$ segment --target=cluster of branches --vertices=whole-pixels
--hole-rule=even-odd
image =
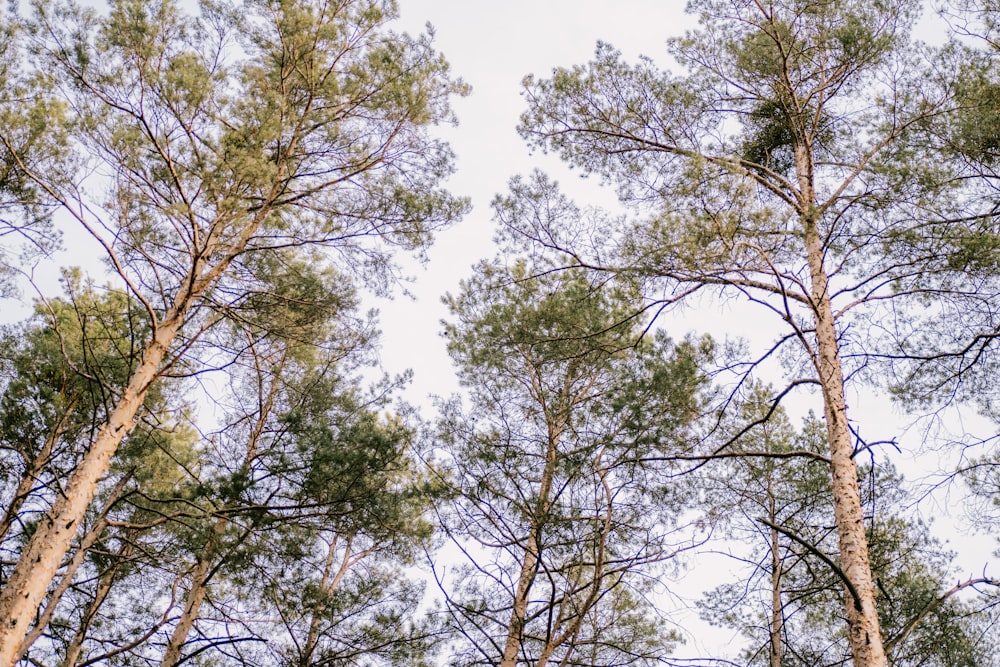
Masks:
[[[995,7],[985,2],[954,9],[986,39],[972,44],[959,40],[932,49],[909,36],[922,7],[917,1],[861,2],[846,0],[695,0],[688,8],[700,17],[701,29],[667,42],[681,75],[662,71],[649,59],[627,64],[613,47],[600,43],[593,61],[526,80],[521,135],[531,144],[616,187],[627,214],[617,217],[580,210],[544,175],[516,179],[496,207],[510,246],[532,258],[539,276],[564,269],[592,272],[642,293],[646,312],[665,313],[698,297],[728,299],[754,309],[778,338],[757,355],[737,346],[723,363],[734,379],[715,429],[699,450],[654,457],[713,471],[759,459],[778,470],[797,471],[801,460],[825,467],[825,534],[800,534],[789,517],[759,516],[754,525],[770,538],[770,598],[766,620],[769,663],[840,664],[849,659],[857,667],[882,667],[889,664],[978,664],[992,655],[989,646],[977,655],[908,654],[904,644],[917,640],[914,629],[957,591],[978,587],[996,597],[996,580],[984,574],[953,587],[941,585],[912,594],[910,616],[890,613],[903,594],[891,590],[876,558],[884,534],[874,515],[866,515],[859,455],[873,446],[859,438],[845,392],[893,391],[910,405],[947,404],[973,397],[990,413],[997,319],[996,110]],[[821,568],[840,594],[839,638],[828,625],[825,648],[782,641],[787,594],[779,585],[787,567],[778,561],[794,547],[796,567]],[[824,445],[742,449],[740,444],[775,425],[783,399],[817,389]],[[723,427],[760,381],[778,370],[785,382],[770,394],[765,408],[734,427]],[[995,502],[995,451],[976,461],[973,484]],[[896,541],[915,539],[922,527],[886,526]],[[942,570],[932,558],[921,576],[940,581]],[[805,596],[814,616],[824,606]]]
[[[245,348],[213,382],[218,422],[209,432],[198,426],[192,379],[165,379],[147,396],[136,426],[120,448],[30,629],[14,657],[35,664],[127,664],[139,660],[168,665],[221,654],[240,664],[324,664],[364,652],[391,661],[399,654],[418,655],[430,646],[430,630],[411,618],[421,598],[419,585],[399,575],[429,533],[422,516],[428,496],[408,454],[414,433],[398,419],[380,416],[391,386],[363,394],[349,373],[370,347],[371,331],[367,324],[337,309],[326,310],[322,340],[247,339],[247,330],[231,330],[232,346]],[[2,538],[4,579],[79,459],[114,403],[114,387],[134,369],[148,323],[140,306],[119,293],[74,286],[71,298],[49,301],[32,320],[8,329],[2,339],[7,374],[0,413],[4,468]]]

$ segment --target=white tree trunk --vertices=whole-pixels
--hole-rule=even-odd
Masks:
[[[823,268],[821,242],[814,223],[810,223],[812,230],[807,230],[806,239],[812,282],[812,297],[816,315],[817,365],[824,401],[824,409],[830,453],[834,514],[838,535],[842,571],[854,589],[853,593],[845,586],[845,604],[849,627],[849,640],[855,667],[886,667],[887,660],[883,645],[875,601],[875,589],[869,561],[868,546],[858,484],[858,473],[854,460],[845,399],[843,375],[826,276]]]
[[[108,524],[107,515],[121,496],[130,477],[124,477],[118,482],[105,503],[96,522],[83,537],[75,553],[65,569],[58,584],[49,596],[47,604],[36,620],[35,625],[20,644],[14,658],[14,662],[20,660],[43,633],[54,616],[62,597],[74,582],[77,572],[84,562],[91,549],[101,537]],[[78,628],[78,634],[86,628]],[[99,591],[96,596],[101,597]]]
[[[782,641],[783,619],[782,588],[781,578],[782,574],[782,563],[780,553],[779,535],[776,528],[770,527],[771,573],[771,612],[769,658],[770,667],[782,667]],[[776,526],[777,518],[772,480],[769,473],[768,485],[769,519]]]
[[[845,583],[845,605],[849,628],[848,636],[854,667],[887,667],[887,660],[880,631],[863,514],[844,391],[844,378],[824,259],[825,250],[818,226],[812,157],[803,142],[795,147],[795,166],[799,189],[799,207],[810,279],[810,299],[816,330],[816,346],[813,352],[813,360],[822,391],[829,449],[835,522],[837,528],[842,571],[853,590]]]

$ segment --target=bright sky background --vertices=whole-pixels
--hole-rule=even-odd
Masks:
[[[416,282],[410,286],[416,300],[399,297],[390,302],[379,301],[383,334],[380,354],[386,371],[414,370],[414,380],[405,398],[430,409],[429,394],[445,395],[458,389],[450,359],[446,353],[440,322],[449,315],[440,297],[459,288],[459,281],[470,274],[473,262],[494,255],[491,199],[506,190],[509,178],[540,168],[559,180],[565,191],[578,202],[607,206],[616,203],[612,192],[602,189],[595,179],[583,180],[553,156],[531,155],[515,129],[524,106],[520,83],[528,73],[546,78],[556,66],[569,66],[590,60],[598,39],[612,44],[630,61],[644,54],[667,66],[665,40],[695,26],[695,21],[683,13],[683,1],[674,0],[516,0],[501,3],[478,0],[399,0],[401,15],[400,27],[410,32],[422,31],[428,22],[434,27],[436,45],[450,62],[454,73],[472,86],[472,94],[453,105],[460,124],[443,132],[457,154],[457,172],[448,185],[456,193],[472,197],[473,209],[457,226],[439,235],[429,254],[428,266],[407,265]],[[688,632],[686,645],[678,649],[677,656],[718,655],[733,641],[740,642],[728,631],[709,628],[688,605],[700,591],[713,587],[724,580],[706,581],[694,570],[666,586],[687,599],[663,600],[679,607],[669,615]],[[724,568],[730,564],[721,558],[715,564]],[[433,410],[427,409],[424,417],[433,418]]]
[[[554,176],[576,200],[611,204],[613,196],[592,179],[583,181],[552,156],[531,155],[515,129],[524,105],[521,95],[521,80],[529,73],[545,77],[556,67],[584,63],[592,57],[598,39],[616,45],[630,61],[641,54],[665,62],[665,39],[695,25],[684,13],[681,0],[514,0],[500,3],[481,0],[399,0],[401,15],[400,27],[410,32],[422,31],[428,22],[435,28],[437,46],[451,64],[454,73],[472,86],[472,95],[454,102],[460,125],[443,131],[457,155],[457,172],[448,185],[456,193],[472,197],[474,208],[458,225],[438,236],[425,268],[409,263],[409,273],[417,278],[410,290],[418,297],[414,302],[401,297],[389,303],[379,302],[383,332],[382,359],[387,370],[413,369],[415,376],[411,394],[418,403],[429,393],[448,393],[457,387],[440,333],[440,321],[448,315],[440,296],[458,290],[459,280],[469,275],[474,261],[494,255],[491,199],[504,190],[510,177],[540,168]]]

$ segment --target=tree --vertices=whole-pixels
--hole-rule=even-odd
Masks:
[[[1000,241],[997,226],[1000,149],[1000,74],[995,61],[1000,44],[1000,7],[988,0],[957,0],[939,7],[952,29],[969,48],[961,51],[961,58],[954,58],[956,111],[928,125],[943,149],[941,158],[949,161],[970,187],[947,240],[954,251],[948,253],[949,261],[962,270],[962,277],[976,297],[955,302],[947,299],[920,313],[894,323],[893,344],[883,352],[903,364],[893,383],[894,396],[908,409],[935,412],[951,407],[975,409],[995,424],[1000,421],[1000,406],[994,384],[997,370],[998,311],[996,298]],[[959,433],[951,447],[956,462],[943,471],[944,484],[963,478],[972,494],[967,505],[972,522],[990,531],[1000,524],[995,508],[1000,505],[1000,460],[995,429],[977,433]]]
[[[314,665],[364,656],[367,661],[416,664],[433,643],[429,625],[415,613],[423,591],[403,570],[428,533],[425,487],[408,454],[413,433],[401,417],[383,414],[397,382],[382,381],[369,392],[361,390],[357,369],[371,362],[375,335],[372,320],[356,316],[357,300],[348,281],[322,280],[313,266],[287,261],[284,272],[273,271],[267,297],[296,303],[298,311],[283,322],[279,335],[253,326],[269,308],[262,295],[251,314],[222,324],[215,332],[215,341],[242,352],[214,375],[223,387],[213,392],[220,423],[196,439],[190,428],[167,429],[172,408],[158,397],[167,384],[157,384],[144,406],[160,419],[151,439],[140,424],[116,457],[114,470],[99,492],[99,506],[87,513],[85,528],[43,609],[17,654],[34,661],[64,665],[155,663],[219,664],[235,653],[256,664]],[[143,310],[117,293],[97,302],[90,292],[76,289],[72,308],[58,300],[49,305],[62,313],[59,329],[30,330],[29,340],[47,342],[51,362],[93,394],[114,385],[112,373],[127,377],[142,338]],[[44,345],[20,352],[5,402],[18,404],[5,412],[29,422],[31,400],[66,383],[40,362]],[[87,367],[104,382],[79,375]],[[85,448],[86,437],[66,444]],[[245,617],[275,620],[246,624]],[[11,436],[25,436],[26,429],[11,429]]]
[[[950,286],[952,295],[961,294],[963,266],[954,261],[964,239],[976,238],[977,230],[955,224],[962,186],[948,162],[931,157],[940,144],[925,128],[955,110],[953,83],[928,64],[932,55],[907,37],[921,5],[911,0],[868,2],[841,0],[699,0],[690,5],[701,18],[702,30],[668,42],[671,54],[688,73],[678,77],[661,72],[648,60],[628,66],[610,46],[601,44],[589,65],[556,70],[549,80],[526,79],[527,109],[520,130],[532,145],[554,151],[570,163],[614,183],[641,221],[620,227],[610,243],[608,226],[592,246],[578,225],[565,230],[568,206],[547,183],[518,184],[505,222],[531,240],[556,251],[571,264],[610,270],[648,285],[663,308],[707,288],[739,297],[776,316],[785,333],[758,359],[744,359],[744,368],[785,353],[793,375],[779,397],[804,384],[817,387],[822,397],[841,567],[845,574],[844,603],[855,667],[886,666],[860,496],[854,444],[844,392],[845,381],[864,365],[864,341],[847,326],[866,312],[891,310]]]
[[[0,16],[0,91],[0,125],[4,128],[5,140],[0,152],[0,297],[12,297],[16,290],[15,274],[25,274],[24,268],[50,252],[57,244],[57,237],[51,223],[52,202],[39,187],[17,167],[18,161],[26,161],[40,170],[55,173],[64,170],[66,157],[65,106],[48,95],[52,84],[45,77],[22,67],[23,58],[22,27]]]
[[[697,368],[708,344],[690,341],[674,345],[664,335],[634,343],[641,322],[621,323],[630,307],[629,296],[579,270],[531,279],[532,267],[520,261],[508,269],[499,263],[482,263],[460,294],[446,298],[454,320],[445,327],[451,353],[472,406],[466,411],[457,399],[445,404],[438,431],[445,457],[439,469],[455,498],[444,514],[443,524],[467,563],[443,582],[452,627],[463,637],[454,660],[457,664],[537,665],[656,664],[678,639],[663,627],[647,599],[658,566],[689,546],[690,536],[679,537],[677,510],[685,493],[673,487],[666,467],[646,463],[648,456],[689,446],[691,422],[698,417],[705,380]]]
[[[230,423],[217,436],[246,444],[245,459],[220,466],[205,498],[216,508],[193,545],[191,583],[184,604],[184,615],[175,627],[161,664],[174,662],[199,618],[199,607],[212,595],[212,578],[218,580],[215,609],[237,608],[256,617],[280,619],[261,628],[244,628],[242,636],[219,638],[203,631],[190,646],[195,655],[226,641],[258,641],[255,661],[303,667],[364,658],[368,663],[399,664],[404,656],[418,663],[431,644],[416,613],[423,589],[403,571],[431,531],[423,516],[427,508],[426,489],[408,454],[413,434],[401,417],[382,414],[393,386],[382,386],[367,396],[349,374],[354,357],[370,352],[366,346],[342,347],[351,336],[331,324],[322,330],[329,344],[303,350],[299,341],[277,359],[272,352],[241,373]]]
[[[390,246],[421,249],[435,228],[454,220],[466,206],[437,187],[452,168],[448,147],[428,137],[425,126],[450,119],[448,99],[465,87],[448,79],[446,62],[431,48],[429,38],[394,34],[383,27],[396,11],[391,0],[344,0],[340,2],[257,0],[243,4],[205,3],[199,16],[185,16],[172,1],[114,0],[105,16],[69,3],[37,2],[22,24],[30,39],[32,59],[21,67],[55,82],[53,105],[63,110],[77,156],[51,171],[19,150],[18,135],[4,128],[0,140],[21,180],[33,184],[93,236],[123,289],[144,307],[149,327],[133,374],[116,389],[113,408],[23,551],[0,596],[0,665],[8,666],[124,437],[130,432],[147,394],[166,373],[195,373],[226,363],[227,350],[211,344],[212,329],[222,320],[245,317],[274,266],[277,249],[293,249],[321,265],[339,264],[347,274],[385,282],[392,276]],[[109,184],[92,199],[80,180],[96,168]],[[270,326],[279,329],[295,305],[269,310]],[[24,116],[16,100],[6,99],[3,113]]]
[[[708,461],[698,476],[697,485],[703,489],[709,515],[715,517],[735,546],[735,556],[748,571],[746,578],[711,590],[700,604],[704,620],[739,629],[753,642],[744,658],[750,663],[777,667],[794,663],[786,657],[799,634],[798,617],[811,614],[819,590],[825,595],[831,582],[837,584],[835,574],[807,550],[829,542],[832,520],[829,515],[828,480],[824,469],[822,424],[810,419],[802,433],[796,433],[782,407],[772,410],[773,395],[766,387],[753,386],[742,404],[739,417],[733,420],[733,428],[742,429],[745,423],[763,422],[737,438],[727,452],[733,457]],[[827,664],[817,656],[818,664]]]

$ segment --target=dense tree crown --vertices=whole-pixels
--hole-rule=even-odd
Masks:
[[[693,665],[908,667],[995,667],[1000,659],[1000,584],[991,570],[955,575],[948,550],[920,517],[918,489],[895,469],[888,446],[863,440],[847,396],[892,391],[904,407],[977,409],[995,424],[999,299],[996,167],[1000,148],[999,9],[984,0],[941,3],[953,39],[936,48],[912,40],[920,0],[691,0],[700,28],[666,42],[674,72],[600,44],[592,61],[525,78],[521,134],[528,143],[615,187],[623,208],[616,214],[579,208],[543,173],[514,178],[494,203],[499,251],[447,296],[443,337],[461,387],[424,415],[401,401],[408,378],[380,375],[376,316],[361,311],[363,293],[388,294],[398,283],[397,252],[423,255],[435,233],[463,216],[469,202],[444,188],[454,157],[433,126],[454,121],[450,101],[469,92],[427,35],[397,32],[393,0],[110,0],[98,7],[74,0],[12,2],[0,24],[0,298],[30,284],[37,294],[30,316],[0,328],[0,665],[528,666]],[[740,644],[716,656],[679,621],[677,579],[707,551],[734,557],[692,603],[707,623],[732,630]],[[973,498],[979,524],[995,532],[1000,501],[1000,455],[991,436],[967,450],[949,489]],[[57,294],[31,282],[60,242],[56,228],[79,230],[104,264],[63,268]],[[772,320],[777,338],[762,341],[751,322],[689,334],[696,307],[713,307],[721,298]],[[797,429],[787,398],[814,408]]]

